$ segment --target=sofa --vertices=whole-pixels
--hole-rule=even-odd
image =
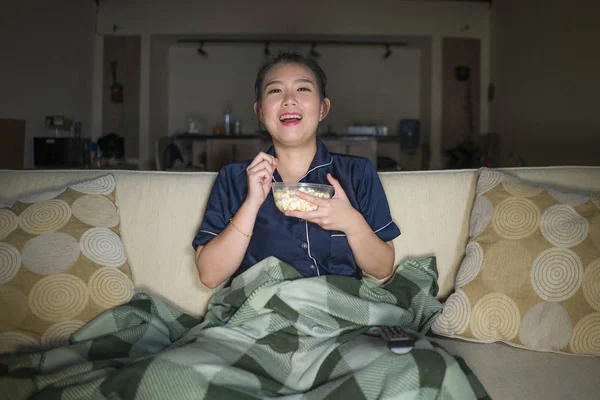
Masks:
[[[194,253],[191,242],[200,225],[209,193],[216,174],[206,173],[109,170],[39,170],[21,171],[1,170],[0,175],[0,203],[10,204],[17,199],[38,192],[109,174],[116,179],[116,203],[119,209],[121,238],[126,252],[136,290],[146,292],[191,315],[199,316],[204,313],[212,292],[200,283],[194,264]],[[477,170],[452,171],[380,172],[394,218],[403,234],[394,241],[396,265],[405,259],[435,256],[437,261],[439,292],[437,298],[443,301],[453,292],[455,279],[469,239],[469,226],[478,176]],[[493,399],[598,399],[596,384],[600,371],[600,358],[535,351],[512,347],[503,343],[473,343],[458,339],[446,338],[430,333],[433,340],[453,354],[463,357]],[[545,167],[506,169],[506,173],[530,181],[576,190],[600,191],[600,167]]]

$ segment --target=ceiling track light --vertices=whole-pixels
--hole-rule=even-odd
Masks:
[[[197,53],[198,54],[205,58],[207,57],[207,53],[203,50],[204,43],[202,40],[200,43],[200,47],[198,48]]]
[[[389,58],[392,54],[391,46],[400,47],[408,46],[408,43],[401,41],[373,40],[353,40],[331,39],[324,39],[320,40],[291,38],[287,39],[268,38],[240,38],[232,37],[228,38],[212,38],[200,40],[198,39],[179,39],[177,43],[190,43],[199,44],[197,54],[207,59],[208,54],[204,50],[204,42],[221,43],[256,44],[264,44],[264,48],[263,53],[265,57],[269,57],[273,54],[269,46],[274,43],[291,44],[310,44],[311,46],[307,56],[314,59],[319,58],[321,54],[316,51],[317,44],[322,45],[349,46],[385,46],[385,53],[380,57],[384,60]]]
[[[389,58],[391,56],[392,52],[389,44],[386,44],[386,51],[383,56],[382,58],[385,59]]]
[[[313,42],[311,46],[311,48],[309,52],[309,55],[314,58],[317,58],[321,55],[315,50],[316,46],[316,42]]]

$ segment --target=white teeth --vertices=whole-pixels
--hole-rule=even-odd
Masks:
[[[280,121],[282,121],[290,119],[295,119],[300,120],[302,117],[298,115],[284,115],[280,117]]]

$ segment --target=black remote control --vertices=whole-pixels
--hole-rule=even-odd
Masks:
[[[414,345],[414,339],[407,334],[401,327],[397,326],[391,326],[382,325],[378,326],[382,336],[388,343],[388,347],[389,347],[391,351],[397,354],[405,354],[409,352],[413,349]]]

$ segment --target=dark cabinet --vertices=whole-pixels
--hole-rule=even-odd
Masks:
[[[224,166],[230,163],[235,162],[249,160],[253,159],[260,151],[266,151],[260,139],[234,139],[222,138],[220,139],[210,139],[206,140],[206,169],[209,171],[218,171]]]

